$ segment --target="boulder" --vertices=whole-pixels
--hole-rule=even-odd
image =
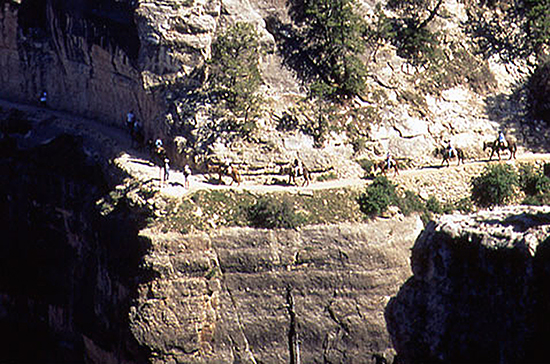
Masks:
[[[448,215],[430,223],[418,238],[412,250],[411,265],[414,274],[392,299],[386,308],[386,319],[400,363],[417,363],[421,362],[442,363],[475,362],[496,363],[540,362],[548,360],[542,341],[549,335],[550,311],[547,304],[550,293],[550,262],[549,257],[550,207],[530,207],[520,206],[501,208],[470,215]]]

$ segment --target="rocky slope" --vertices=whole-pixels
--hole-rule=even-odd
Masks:
[[[550,208],[546,207],[508,207],[466,216],[445,216],[430,224],[418,238],[413,248],[411,261],[414,274],[385,308],[389,330],[398,353],[399,362],[410,363],[427,362],[440,363],[482,362],[493,363],[544,362],[549,359],[542,343],[548,335],[548,322],[550,318],[546,302],[550,291],[548,283],[548,245]]]
[[[441,13],[434,21],[433,28],[447,34],[444,50],[451,66],[456,58],[456,68],[440,70],[442,78],[465,79],[463,83],[441,82],[436,93],[428,92],[424,86],[433,82],[429,70],[412,66],[397,55],[393,45],[381,43],[374,54],[367,54],[368,66],[367,93],[342,109],[340,124],[350,126],[359,133],[352,138],[340,127],[331,132],[322,147],[316,146],[312,137],[298,131],[284,132],[277,130],[277,119],[306,94],[301,81],[293,70],[285,65],[286,44],[283,29],[291,24],[286,1],[207,0],[203,1],[85,1],[69,6],[60,1],[48,0],[35,7],[31,0],[1,0],[0,5],[0,81],[3,85],[0,97],[34,103],[42,91],[48,91],[49,106],[96,118],[105,123],[123,126],[126,112],[133,110],[144,124],[148,137],[164,137],[172,160],[179,164],[192,159],[199,167],[205,153],[213,153],[221,160],[231,160],[251,170],[272,169],[300,155],[312,169],[334,168],[339,176],[358,176],[361,172],[353,158],[379,158],[389,150],[408,165],[421,165],[433,159],[431,152],[445,140],[451,139],[471,156],[479,155],[482,141],[495,137],[497,129],[504,128],[526,148],[540,147],[544,140],[544,129],[531,133],[524,127],[525,113],[524,99],[515,97],[517,84],[522,84],[533,69],[524,60],[506,61],[494,56],[488,60],[478,56],[466,30],[471,14],[469,4],[450,0],[443,2]],[[195,91],[202,86],[205,78],[205,62],[210,55],[212,41],[225,27],[239,21],[254,23],[267,53],[261,57],[262,92],[268,101],[254,143],[218,139],[216,143],[204,144],[210,118],[196,101]],[[372,15],[376,2],[365,1],[359,3],[365,15]],[[362,146],[357,155],[350,143],[355,140]]]

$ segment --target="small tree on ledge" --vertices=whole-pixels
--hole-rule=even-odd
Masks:
[[[212,56],[209,62],[209,77],[207,81],[207,92],[215,102],[215,115],[225,121],[226,128],[246,135],[254,128],[256,119],[261,115],[262,98],[257,94],[262,82],[259,67],[260,47],[259,38],[252,24],[244,23],[237,23],[218,36],[214,41],[212,47]]]

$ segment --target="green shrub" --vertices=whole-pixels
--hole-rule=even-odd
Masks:
[[[359,153],[365,150],[366,148],[367,142],[365,138],[363,137],[360,137],[353,139],[351,142],[354,152],[355,153]]]
[[[396,201],[396,197],[395,184],[394,184],[384,176],[380,176],[375,178],[371,184],[366,189],[365,193],[362,193],[358,198],[359,207],[362,212],[368,215],[373,216],[378,215],[385,211],[388,207],[388,206]]]
[[[523,205],[528,205],[539,206],[543,205],[543,203],[540,198],[541,197],[531,195],[527,195],[522,202]]]
[[[302,215],[295,212],[290,202],[286,200],[280,201],[273,198],[263,197],[247,208],[247,217],[249,222],[252,227],[273,229],[277,228],[294,229],[304,223],[305,219]]]
[[[444,212],[444,210],[441,204],[437,198],[430,196],[426,201],[426,209],[431,212],[438,214],[440,214]]]
[[[472,201],[470,198],[466,197],[451,203],[446,204],[443,208],[443,213],[448,213],[454,211],[459,211],[463,213],[469,213],[473,211],[473,206]]]
[[[368,178],[374,178],[374,168],[375,164],[372,160],[366,159],[359,159],[361,160],[357,160],[357,162],[365,172],[365,177]]]
[[[550,179],[541,172],[536,170],[532,165],[528,164],[524,164],[520,166],[519,173],[519,182],[520,188],[524,191],[526,195],[531,196],[540,195],[550,191]]]
[[[327,174],[323,174],[323,175],[317,177],[317,181],[322,182],[339,179],[335,172],[332,171]]]
[[[398,199],[397,204],[403,214],[406,216],[410,215],[413,212],[424,212],[426,209],[426,205],[422,200],[416,193],[409,190],[405,190],[404,196],[400,196]]]
[[[473,202],[481,206],[503,205],[508,202],[514,195],[516,189],[519,185],[518,177],[514,170],[508,164],[495,164],[486,167],[480,176],[473,178],[471,182],[472,188],[471,193]]]

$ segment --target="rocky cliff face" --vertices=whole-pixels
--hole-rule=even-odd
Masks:
[[[143,225],[144,215],[122,203],[107,216],[101,214],[95,202],[109,191],[110,180],[84,147],[83,139],[66,134],[43,134],[35,140],[32,123],[20,113],[13,112],[8,119],[0,118],[0,229],[2,233],[0,251],[0,362],[83,362],[106,363],[144,362],[148,352],[139,346],[129,331],[127,317],[130,301],[142,276],[138,266],[148,242],[138,239],[138,231]]]
[[[408,363],[450,363],[473,362],[498,363],[543,362],[549,360],[543,343],[548,336],[548,325],[550,318],[547,302],[550,289],[549,281],[548,238],[550,230],[550,208],[512,207],[483,212],[468,216],[445,216],[430,224],[418,238],[413,248],[411,261],[414,274],[385,308],[388,327],[397,351],[399,362]]]
[[[4,1],[0,2],[0,81],[3,85],[0,97],[36,104],[43,91],[48,92],[48,107],[67,110],[78,114],[100,119],[107,123],[122,123],[127,112],[132,109],[148,122],[158,111],[158,105],[154,100],[156,96],[145,92],[138,66],[140,43],[134,17],[134,11],[129,2],[91,1],[66,2],[62,1]]]
[[[409,275],[408,259],[410,244],[423,226],[417,218],[408,218],[396,224],[390,220],[382,220],[367,224],[307,227],[299,231],[239,229],[230,229],[211,234],[183,235],[152,230],[143,232],[152,240],[152,249],[145,258],[146,266],[158,275],[153,280],[140,286],[139,296],[131,310],[130,326],[138,342],[151,350],[151,362],[254,363],[296,363],[297,351],[303,363],[371,363],[374,355],[386,356],[391,362],[393,353],[383,316],[383,307]]]
[[[521,124],[525,116],[524,100],[515,96],[515,85],[523,82],[533,69],[519,59],[513,63],[494,56],[489,59],[477,58],[471,50],[465,25],[471,20],[466,3],[444,1],[441,10],[446,16],[437,17],[432,27],[446,33],[445,54],[451,65],[454,59],[459,59],[454,68],[440,70],[442,76],[466,81],[437,84],[438,93],[425,92],[422,85],[433,84],[426,69],[412,66],[396,54],[395,47],[383,43],[367,56],[369,69],[366,95],[351,102],[340,113],[342,125],[353,125],[363,149],[356,153],[344,128],[331,132],[321,147],[315,144],[313,138],[300,132],[282,132],[277,129],[277,118],[306,94],[298,75],[285,57],[288,52],[288,35],[283,30],[292,28],[286,1],[205,0],[201,1],[93,1],[83,0],[67,5],[64,1],[2,0],[0,4],[0,81],[3,85],[0,97],[34,103],[42,91],[48,91],[50,106],[123,126],[126,112],[133,110],[145,125],[147,137],[163,137],[168,145],[171,159],[182,164],[198,154],[213,153],[220,159],[231,160],[250,170],[269,170],[300,155],[311,169],[325,170],[332,167],[339,176],[359,176],[362,172],[352,159],[380,157],[390,150],[408,165],[421,165],[434,159],[430,152],[444,140],[452,139],[455,145],[466,149],[470,157],[481,154],[482,140],[494,138],[497,129],[504,128],[524,146],[532,147],[544,141],[544,131],[540,129],[533,135]],[[210,55],[212,41],[222,28],[239,21],[254,23],[267,52],[261,57],[262,93],[268,101],[254,142],[220,140],[204,146],[205,124],[214,123],[197,102],[195,91],[203,84],[205,77],[205,61]],[[363,1],[359,3],[365,15],[372,15],[377,2]]]

